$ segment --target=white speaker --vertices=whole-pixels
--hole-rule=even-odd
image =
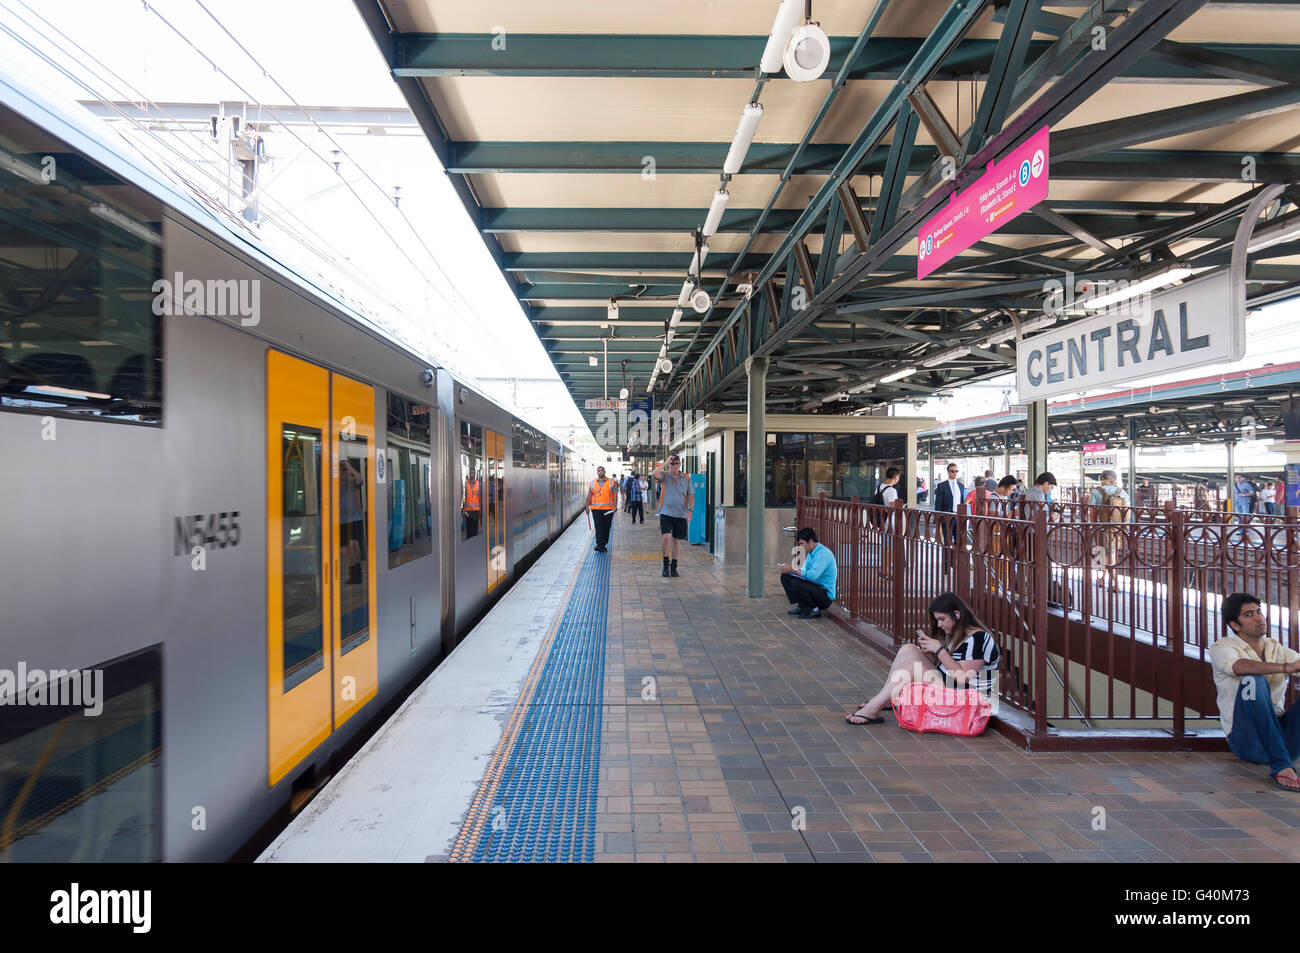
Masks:
[[[697,288],[692,294],[690,299],[691,307],[698,313],[704,313],[708,311],[711,301],[710,297],[706,291],[702,288]]]
[[[673,365],[670,359],[664,357],[658,364],[661,373],[667,374],[671,372]]]

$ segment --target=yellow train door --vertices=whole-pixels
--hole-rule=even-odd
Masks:
[[[370,498],[374,483],[374,400],[372,388],[279,352],[267,351],[267,539],[268,783],[274,786],[376,692],[377,677],[374,509]]]

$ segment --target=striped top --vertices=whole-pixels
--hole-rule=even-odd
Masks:
[[[949,650],[951,658],[955,662],[982,660],[984,664],[982,669],[970,676],[964,685],[958,685],[949,670],[940,661],[938,668],[946,683],[951,687],[962,687],[975,689],[987,694],[996,691],[997,686],[996,673],[1000,659],[1000,652],[995,640],[983,629],[971,633],[954,648]]]

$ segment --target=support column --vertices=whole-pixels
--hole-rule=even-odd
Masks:
[[[927,488],[927,504],[933,509],[934,477],[934,472],[933,439],[927,440],[927,471],[925,476],[925,480]]]
[[[1031,484],[1037,475],[1047,470],[1048,446],[1048,406],[1046,400],[1035,400],[1028,405],[1026,425],[1027,484]]]
[[[766,470],[765,410],[766,376],[769,360],[766,356],[752,356],[745,362],[748,379],[747,427],[749,455],[746,477],[747,481],[747,572],[746,595],[751,598],[762,598],[766,567],[764,542]]]
[[[1127,442],[1128,456],[1127,479],[1127,490],[1131,502],[1134,506],[1138,505],[1136,492],[1137,486],[1136,467],[1137,445],[1137,427],[1135,419],[1129,419],[1128,424],[1128,438]]]
[[[1011,475],[1011,435],[1009,433],[1004,436],[1003,462],[1002,469],[1002,476],[1006,476]]]
[[[1227,462],[1227,482],[1225,493],[1229,514],[1235,510],[1235,450],[1236,440],[1226,440]]]

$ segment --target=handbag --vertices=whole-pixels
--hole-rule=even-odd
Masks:
[[[977,736],[983,732],[992,713],[992,702],[981,692],[974,689],[956,689],[943,684],[911,682],[903,688],[893,705],[894,713],[900,727],[917,732],[937,732],[961,736]]]

